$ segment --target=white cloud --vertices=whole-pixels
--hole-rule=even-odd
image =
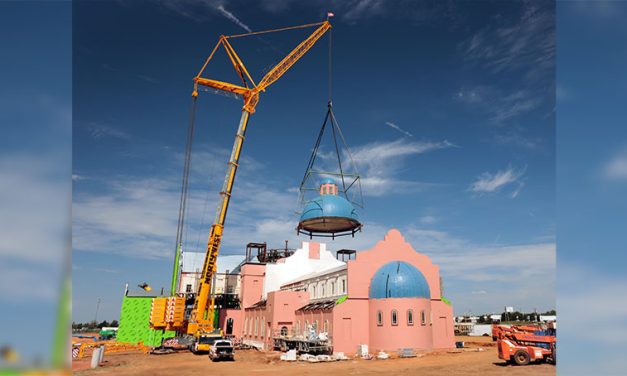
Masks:
[[[519,180],[524,174],[526,169],[517,170],[510,166],[507,169],[498,171],[494,174],[487,172],[482,173],[475,182],[472,183],[469,189],[470,191],[478,193],[491,193],[500,191],[504,187]],[[516,191],[512,194],[512,198],[515,198],[519,194],[522,184],[520,184]]]
[[[554,242],[503,245],[481,244],[457,237],[445,231],[423,229],[419,226],[409,225],[400,229],[406,239],[419,252],[427,254],[440,269],[444,284],[445,296],[452,300],[455,312],[465,312],[469,309],[476,312],[501,312],[503,306],[513,304],[526,310],[555,308],[555,271],[556,247]],[[512,274],[518,277],[512,280]],[[476,293],[482,291],[486,293]]]
[[[0,245],[0,259],[5,257],[41,263],[48,263],[58,261],[60,256],[67,250],[67,226],[70,220],[70,185],[64,170],[60,166],[64,160],[49,154],[45,157],[23,154],[4,155],[0,157],[0,205],[3,215],[0,216],[0,232],[3,236]]]
[[[604,175],[606,179],[616,181],[627,181],[627,150],[623,150],[615,155],[607,162],[603,168]]]
[[[434,224],[439,221],[436,218],[432,216],[424,216],[419,219],[421,224],[427,224],[425,225]]]
[[[561,342],[560,351],[564,373],[571,375],[589,375],[593,374],[612,375],[624,375],[624,360],[612,362],[612,359],[623,359],[623,350],[627,344],[627,305],[622,297],[627,289],[627,279],[621,275],[612,275],[605,270],[593,268],[588,264],[575,263],[571,261],[560,262],[559,294],[557,307]],[[586,322],[586,330],[581,330],[581,322]],[[585,356],[585,362],[574,362]],[[586,343],[588,346],[583,347],[576,344]]]
[[[397,174],[405,158],[456,146],[448,141],[434,142],[408,142],[404,138],[388,142],[375,142],[353,148],[353,155],[355,162],[362,177],[364,195],[377,196],[390,193],[406,193],[420,190],[430,185],[426,183],[407,181],[397,178]]]
[[[397,125],[391,122],[387,121],[385,124],[390,127],[405,135],[409,137],[413,137],[413,135],[409,132],[403,129]]]

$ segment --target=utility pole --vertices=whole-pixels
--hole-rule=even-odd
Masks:
[[[95,313],[94,323],[97,325],[97,320],[99,308],[101,302],[101,298],[98,298],[97,303],[97,305]]]

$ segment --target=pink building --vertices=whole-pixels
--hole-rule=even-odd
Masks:
[[[324,243],[306,242],[292,256],[281,259],[275,264],[246,263],[241,268],[241,309],[221,310],[219,323],[224,332],[241,338],[243,342],[264,349],[273,349],[273,336],[284,335],[297,337],[307,335],[308,329],[327,334],[335,352],[355,353],[360,344],[367,344],[371,352],[380,350],[397,351],[401,348],[412,348],[420,351],[454,347],[453,311],[451,306],[442,301],[439,270],[426,255],[416,252],[395,228],[372,248],[357,252],[356,257],[346,262],[335,259]]]

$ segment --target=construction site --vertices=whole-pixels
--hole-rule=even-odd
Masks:
[[[420,244],[410,244],[398,228],[388,228],[383,238],[366,247],[336,249],[333,241],[338,238],[353,239],[368,231],[359,214],[365,209],[362,197],[362,180],[334,111],[329,67],[329,96],[321,128],[312,148],[299,189],[298,210],[299,219],[294,228],[302,242],[281,247],[264,243],[265,239],[241,239],[242,260],[234,269],[219,273],[217,267],[224,233],[230,231],[226,221],[239,165],[244,162],[246,132],[263,97],[272,96],[274,82],[290,79],[288,72],[316,46],[327,44],[330,68],[333,48],[331,34],[333,13],[328,13],[326,20],[322,22],[220,37],[193,81],[190,115],[184,161],[177,234],[169,289],[159,291],[147,283],[125,286],[118,327],[101,334],[75,336],[72,341],[72,369],[79,375],[164,375],[206,372],[217,375],[242,375],[261,374],[304,375],[324,372],[363,375],[417,373],[432,375],[554,375],[556,359],[555,323],[528,326],[494,325],[490,336],[455,335],[454,304],[445,297],[439,266],[420,250]],[[189,252],[183,247],[196,107],[198,101],[211,99],[215,91],[236,96],[242,100],[241,114],[233,114],[233,123],[237,125],[230,155],[223,163],[226,170],[213,223],[205,229],[209,233],[205,253]],[[310,29],[311,33],[259,79],[255,79],[231,43],[234,39],[280,32],[287,33],[295,29]],[[224,52],[240,80],[237,84],[212,77],[211,68],[218,51]],[[328,138],[332,156],[321,157],[322,146]]]

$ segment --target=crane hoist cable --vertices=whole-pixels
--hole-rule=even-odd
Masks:
[[[191,165],[191,160],[193,140],[195,127],[194,117],[195,117],[197,97],[193,97],[190,109],[190,118],[188,126],[184,159],[184,164],[181,188],[177,228],[176,241],[173,268],[170,287],[170,295],[173,296],[176,292],[176,287],[179,271],[179,260],[182,249],[183,234],[186,215],[189,180]]]

